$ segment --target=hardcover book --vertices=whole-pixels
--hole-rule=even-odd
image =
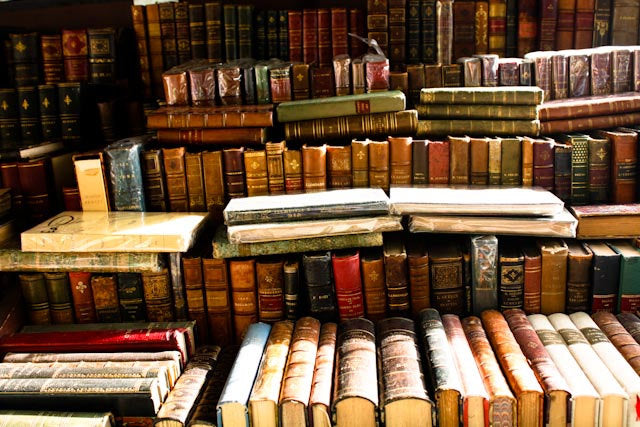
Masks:
[[[472,236],[470,240],[472,271],[472,301],[473,313],[477,315],[481,314],[484,310],[493,308],[498,306],[498,239],[493,235],[485,235],[483,236]]]
[[[599,328],[604,332],[620,353],[636,372],[640,371],[640,346],[619,321],[613,313],[606,312],[593,313],[592,317]]]

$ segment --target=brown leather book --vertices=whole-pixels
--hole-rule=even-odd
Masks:
[[[269,192],[271,194],[282,194],[285,192],[284,171],[284,163],[283,154],[286,150],[286,144],[285,140],[280,142],[267,142],[265,145],[267,160],[268,182]]]
[[[476,5],[474,1],[460,1],[453,4],[453,59],[464,57],[469,57],[476,53],[475,48],[475,35]]]
[[[220,106],[186,107],[172,106],[162,107],[152,112],[147,115],[147,129],[188,129],[213,128],[273,127],[273,105],[249,105],[247,106]]]
[[[268,187],[268,175],[266,154],[264,150],[249,150],[244,152],[244,165],[246,180],[247,196],[256,196],[269,194]]]
[[[470,185],[488,185],[488,160],[489,150],[488,140],[485,138],[469,138],[469,145],[470,169]]]
[[[425,64],[425,87],[428,88],[443,87],[442,72],[442,64]]]
[[[537,244],[542,256],[541,306],[541,313],[547,315],[559,312],[564,312],[565,307],[567,269],[568,248],[562,240],[546,239],[539,239]]]
[[[369,140],[353,140],[351,143],[351,153],[352,157],[351,161],[352,167],[352,179],[353,187],[369,187],[369,147],[368,149]]]
[[[149,47],[150,71],[153,95],[160,98],[163,96],[163,91],[162,74],[164,70],[163,55],[163,50],[161,34],[159,8],[158,4],[150,4],[145,6],[146,18],[146,23]]]
[[[400,235],[391,235],[384,241],[384,255],[385,277],[388,311],[390,314],[403,316],[408,314],[410,308],[409,285],[409,278],[407,266],[407,254],[402,240]]]
[[[489,399],[489,423],[505,423],[505,425],[516,425],[516,409],[517,403],[501,370],[500,367],[479,317],[471,316],[462,320],[463,328],[473,354],[478,369],[482,377]]]
[[[278,321],[284,319],[284,274],[283,269],[284,265],[284,261],[280,259],[259,259],[256,263],[257,286],[258,298],[258,316],[260,321],[269,323]]]
[[[227,261],[223,259],[202,259],[203,276],[205,291],[207,313],[211,342],[218,345],[225,346],[234,341],[229,292],[229,284],[227,270]]]
[[[373,188],[381,188],[388,192],[390,183],[389,162],[389,141],[369,141],[368,147],[369,149],[369,186]]]
[[[76,30],[62,30],[62,45],[64,60],[65,77],[67,81],[87,81],[89,77],[88,46],[87,32],[83,29]]]
[[[313,382],[314,369],[318,347],[321,326],[319,321],[311,317],[303,317],[296,322],[281,388],[279,402],[282,427],[306,425],[306,421],[310,394]]]
[[[448,184],[449,180],[449,171],[450,163],[449,158],[450,154],[448,141],[429,141],[428,158],[428,171],[429,175],[428,184]]]
[[[313,426],[331,426],[331,415],[330,410],[332,386],[334,371],[335,351],[336,343],[337,325],[334,323],[326,323],[321,326],[314,370],[312,385],[309,400],[309,418]]]
[[[229,148],[223,150],[222,154],[224,169],[224,174],[226,190],[226,194],[230,198],[246,197],[246,190],[244,174],[244,164],[243,160],[244,148]]]
[[[256,289],[255,259],[234,259],[229,262],[229,269],[234,326],[236,343],[240,343],[244,337],[249,324],[257,322],[258,316]]]
[[[302,11],[296,10],[290,10],[288,13],[288,24],[289,46],[289,60],[293,62],[303,62],[303,18]]]
[[[611,202],[616,204],[633,203],[636,199],[636,182],[637,174],[636,170],[637,160],[637,133],[631,131],[616,130],[612,131],[601,131],[597,132],[598,136],[608,139],[611,143],[611,194],[610,198]]]
[[[640,12],[640,7],[636,1],[612,1],[611,10],[612,17],[611,20],[611,44],[618,46],[634,45],[638,43],[638,24]]]
[[[385,276],[384,259],[380,250],[376,249],[370,249],[368,250],[363,250],[361,258],[361,266],[364,295],[366,317],[371,321],[375,322],[385,317],[387,302],[386,304]]]
[[[150,56],[150,48],[148,40],[149,33],[145,23],[145,6],[132,5],[131,10],[133,27],[136,39],[138,57],[138,61],[145,98],[149,98],[152,96]],[[60,58],[62,58],[62,52],[61,41],[60,44]],[[60,64],[60,74],[62,77],[62,64]]]
[[[536,245],[530,242],[526,242],[522,247],[522,251],[524,258],[524,300],[523,309],[528,314],[540,313],[541,298],[542,260],[540,252]]]
[[[521,142],[522,168],[521,174],[522,180],[522,186],[529,187],[533,186],[533,150],[534,140],[528,137],[520,138]]]
[[[390,185],[411,185],[412,181],[412,137],[388,137],[390,157]]]
[[[63,198],[63,202],[64,210],[69,211],[81,211],[82,208],[79,191],[77,187],[62,187]]]
[[[203,179],[203,174],[202,153],[185,153],[185,169],[189,207],[189,212],[203,212],[207,210],[205,198],[205,191]]]
[[[302,12],[302,56],[301,60],[306,63],[318,63],[318,18],[316,9],[304,9]],[[297,60],[293,57],[290,53],[290,60]]]
[[[412,185],[426,185],[428,182],[428,140],[412,140]]]
[[[301,63],[300,64],[294,63],[291,70],[292,82],[292,90],[293,100],[309,99],[310,95],[309,64]]]
[[[311,97],[315,99],[318,98],[323,98],[335,96],[335,92],[336,86],[334,81],[333,68],[329,66],[323,67],[315,67],[311,69]]]
[[[341,323],[337,336],[335,369],[334,382],[334,391],[332,403],[332,422],[337,425],[350,425],[373,426],[377,425],[378,390],[378,381],[375,344],[376,340],[374,323],[366,319],[351,319]]]
[[[331,8],[331,37],[332,57],[348,54],[349,41],[348,32],[348,24],[347,9],[338,7],[336,8]]]
[[[430,307],[430,285],[429,256],[424,243],[416,239],[412,239],[407,242],[407,253],[409,280],[409,289],[411,305],[411,313],[415,318],[421,310]]]
[[[567,417],[571,395],[570,388],[529,321],[522,310],[513,309],[504,311],[504,316],[523,354],[543,389],[545,397],[545,417],[549,425],[565,425],[572,420]]]
[[[541,426],[543,421],[544,393],[536,377],[511,330],[507,322],[501,313],[495,310],[485,310],[481,316],[483,326],[495,352],[496,356],[517,399],[517,419],[519,425]]]
[[[555,47],[557,50],[572,49],[574,44],[574,21],[576,0],[558,0],[557,5],[557,19],[556,40]]]
[[[250,127],[233,128],[209,129],[205,128],[193,129],[160,129],[156,132],[159,143],[172,144],[199,145],[205,144],[229,145],[262,144],[266,142],[266,128]]]
[[[102,323],[113,322],[122,322],[120,310],[116,279],[116,275],[93,275],[91,278],[91,286],[97,318],[97,321]]]
[[[302,175],[303,169],[301,151],[299,150],[286,150],[283,155],[284,159],[284,169],[285,187],[286,193],[295,193],[303,190],[303,182]]]
[[[459,247],[454,241],[449,243],[440,243],[434,244],[429,247],[429,257],[431,277],[431,306],[443,314],[448,313],[460,315],[464,313],[466,305],[465,300],[465,290],[463,286],[462,261],[462,254]]]
[[[189,212],[188,197],[188,190],[186,178],[185,163],[185,147],[177,148],[163,148],[162,150],[168,197],[169,202],[168,207],[171,212]]]
[[[351,146],[327,146],[327,153],[328,185],[329,188],[352,188],[352,159]]]
[[[631,335],[620,322],[615,315],[609,312],[601,311],[591,315],[595,322],[635,371],[636,373],[640,374],[640,345]]]
[[[450,152],[449,184],[454,185],[469,185],[470,145],[470,137],[456,137],[448,136]]]
[[[164,175],[164,164],[162,158],[162,150],[149,150],[143,151],[142,156],[143,160],[142,167],[144,181],[144,185],[147,207],[150,211],[161,212],[167,211],[166,190]]]
[[[223,164],[222,151],[214,151],[212,152],[206,151],[202,153],[202,161],[205,195],[206,208],[209,210],[214,206],[224,206],[225,198]]]
[[[157,273],[142,273],[142,281],[146,312],[148,321],[152,322],[175,321],[172,299],[172,292],[170,279],[168,269],[164,268],[163,270]]]
[[[329,9],[322,8],[317,10],[317,63],[321,66],[326,66],[331,63],[332,55],[332,48],[331,44],[332,40],[331,33],[331,14]],[[303,13],[303,20],[304,18],[304,11]],[[304,31],[304,25],[303,27],[303,33]]]
[[[47,219],[52,213],[52,207],[53,200],[49,201],[49,186],[48,173],[50,169],[50,164],[47,158],[41,158],[18,163],[18,174],[21,186],[24,203],[29,223],[39,223]]]
[[[183,282],[186,296],[188,316],[190,320],[195,321],[198,340],[199,343],[205,343],[209,341],[208,325],[207,316],[202,263],[202,258],[198,256],[185,256],[182,258]]]
[[[620,127],[621,126],[628,126],[640,122],[640,113],[635,112],[613,115],[605,115],[564,120],[542,121],[540,127],[540,135],[551,135],[561,133],[576,132],[588,130],[593,130]]]
[[[590,307],[591,287],[591,277],[590,277],[593,254],[588,246],[576,241],[570,241],[567,243],[568,251],[566,293],[566,313],[572,313],[582,311],[589,311]]]
[[[327,186],[326,161],[326,144],[318,147],[303,145],[301,150],[302,156],[302,163],[304,190],[307,192],[316,191],[321,191],[325,190]]]
[[[42,57],[42,63],[44,82],[46,84],[58,83],[64,80],[63,52],[62,51],[62,39],[60,34],[50,35],[46,35],[42,34],[40,38]],[[132,18],[136,15],[132,14]],[[141,19],[145,19],[143,15]]]

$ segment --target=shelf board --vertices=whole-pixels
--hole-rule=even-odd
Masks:
[[[0,11],[12,11],[32,9],[54,8],[57,7],[71,6],[83,4],[97,4],[112,3],[121,1],[123,0],[10,0],[8,1],[0,1]]]

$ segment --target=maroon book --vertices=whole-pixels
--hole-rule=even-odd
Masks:
[[[329,9],[317,9],[317,42],[318,62],[320,66],[326,66],[331,64],[332,60],[332,41],[331,14]]]
[[[537,8],[537,4],[536,0],[518,0],[517,5],[518,12],[517,23],[518,32],[517,47],[518,57],[524,57],[524,55],[535,50],[538,34]]]
[[[349,9],[349,32],[360,36],[365,37],[363,13],[360,9]],[[354,37],[350,37],[349,44],[351,58],[355,58],[362,55],[366,52],[366,48],[365,44],[361,41]]]
[[[93,294],[90,286],[91,272],[69,272],[69,279],[72,298],[76,322],[80,324],[85,323],[93,323],[97,322],[97,317],[94,304]]]
[[[552,192],[554,189],[554,142],[551,140],[535,140],[533,146],[533,182],[534,186],[541,187]]]
[[[475,52],[475,1],[455,1],[453,5],[453,59],[455,60],[459,58],[472,56]]]
[[[558,19],[558,9],[557,0],[541,0],[539,4],[540,11],[539,16],[540,29],[539,36],[539,50],[555,50],[556,31]]]
[[[519,62],[521,62],[516,58],[505,58],[499,60],[498,68],[499,84],[501,86],[518,86],[520,83]]]
[[[448,184],[449,180],[449,168],[450,162],[449,145],[449,141],[434,141],[428,143],[428,162],[429,184]]]
[[[332,67],[318,67],[312,69],[312,78],[311,82],[312,88],[312,98],[322,98],[335,96],[335,86]]]
[[[348,27],[347,9],[343,8],[331,8],[331,33],[332,55],[333,57],[349,53]]]
[[[591,82],[591,95],[607,95],[612,93],[611,61],[611,50],[601,48],[591,54],[590,70]]]
[[[303,20],[301,11],[288,11],[288,26],[289,48],[289,60],[292,62],[302,62],[303,58],[303,41],[302,37]]]
[[[304,9],[302,15],[302,34],[303,56],[302,61],[309,64],[313,63],[317,63],[319,54],[318,49],[318,15],[316,9]]]
[[[366,86],[367,92],[378,91],[384,91],[389,90],[389,63],[388,59],[376,55],[375,59],[367,60],[365,64]]]
[[[351,251],[351,252],[332,254],[332,264],[334,275],[336,295],[340,320],[344,320],[364,316],[364,309],[362,283],[361,279],[359,251]]]
[[[87,81],[89,76],[88,46],[88,42],[86,30],[83,29],[79,30],[62,30],[62,45],[63,51],[65,76],[67,81]]]

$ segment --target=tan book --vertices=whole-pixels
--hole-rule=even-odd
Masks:
[[[526,187],[531,187],[533,184],[533,151],[534,139],[527,137],[521,138],[522,162],[522,170],[521,174],[522,180],[522,185]]]
[[[311,425],[315,427],[331,427],[331,396],[334,368],[337,325],[334,323],[324,323],[321,328],[315,363],[313,379],[309,401]]]
[[[352,188],[352,161],[351,146],[327,146],[327,168],[328,188]]]
[[[564,312],[565,306],[568,248],[566,244],[561,240],[545,239],[540,239],[537,243],[541,253],[542,261],[541,303],[541,313],[547,315],[560,312]]]
[[[203,160],[202,153],[185,153],[185,171],[187,183],[189,210],[191,212],[201,212],[206,211],[205,189],[203,179]]]
[[[412,181],[412,137],[388,137],[390,157],[390,185],[411,185]]]
[[[222,155],[222,151],[215,151],[211,152],[202,152],[202,160],[204,184],[206,199],[206,204],[209,209],[212,206],[224,206],[225,199],[224,182]]]
[[[566,314],[556,313],[548,316],[548,320],[563,339],[569,350],[601,397],[601,403],[599,411],[599,420],[598,425],[605,427],[626,425],[627,417],[628,395],[614,377],[584,336]]]
[[[369,141],[367,138],[366,140],[353,140],[351,143],[352,165],[352,175],[353,187],[369,187],[369,151],[368,147]]]
[[[265,146],[267,161],[269,192],[271,194],[283,194],[285,190],[284,179],[284,161],[283,154],[286,150],[286,141],[281,141],[279,142],[267,142]]]
[[[86,154],[73,156],[76,177],[83,211],[100,211],[105,212],[110,210],[109,194],[106,179],[104,175],[104,165],[101,152],[96,154]]]
[[[306,192],[317,191],[324,191],[327,187],[326,178],[326,144],[318,147],[303,145],[301,150],[302,156],[302,165],[304,189]]]
[[[598,425],[599,410],[602,403],[600,396],[577,362],[572,355],[560,334],[555,330],[545,315],[534,314],[527,317],[546,350],[567,383],[571,392],[570,401],[570,417],[569,422],[571,426]]]
[[[449,183],[452,185],[468,185],[470,181],[470,176],[469,172],[470,166],[470,137],[455,137],[449,136],[448,138],[450,151],[450,165],[449,172],[450,170]]]
[[[278,405],[280,389],[283,377],[294,326],[292,321],[285,320],[274,323],[271,329],[253,387],[249,399],[249,413],[252,427],[279,427],[279,416]]]
[[[389,153],[389,141],[370,141],[368,145],[369,149],[369,186],[375,188],[380,188],[388,192],[390,182],[389,163],[390,154]]]
[[[263,150],[258,150],[254,151],[244,151],[244,162],[246,178],[247,196],[256,196],[269,194],[268,180],[267,161],[266,152]]]

